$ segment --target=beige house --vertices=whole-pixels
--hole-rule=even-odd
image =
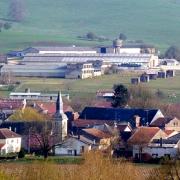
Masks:
[[[164,128],[162,129],[169,130],[180,131],[180,119],[176,118],[177,117],[172,118],[162,117],[161,119],[161,117],[157,119],[150,124],[150,126]]]
[[[128,144],[132,146],[133,152],[133,158],[142,160],[144,157],[144,156],[148,154],[148,155],[153,156],[154,152],[151,148],[150,146],[153,141],[153,140],[158,139],[165,139],[167,138],[167,134],[159,128],[157,127],[138,127],[135,132],[128,140]]]
[[[102,72],[101,74],[101,69],[96,69],[94,68],[92,63],[75,63],[73,64],[68,64],[67,67],[67,71],[65,75],[65,78],[72,79],[82,79],[91,78],[97,76],[101,76]]]
[[[159,60],[158,56],[151,54],[150,58],[149,59],[149,63],[148,67],[151,68],[158,66],[159,62]]]
[[[177,119],[176,117],[174,118],[166,124],[165,125],[165,130],[171,130],[180,131],[180,119]]]

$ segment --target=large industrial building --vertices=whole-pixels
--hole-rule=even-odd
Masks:
[[[73,72],[76,74],[74,77],[91,77],[99,75],[104,73],[104,68],[114,64],[119,67],[123,66],[134,66],[140,69],[147,69],[155,67],[159,64],[158,56],[154,55],[151,51],[148,53],[144,53],[140,47],[123,47],[121,40],[115,40],[112,47],[78,47],[74,46],[64,47],[42,47],[28,48],[21,52],[23,58],[20,60],[8,60],[8,63],[4,65],[1,69],[1,73],[10,73],[15,76],[23,76],[52,77],[59,77],[63,78],[68,77],[73,77]],[[89,65],[90,69],[83,70],[87,63],[92,63]],[[69,68],[70,64],[73,64],[72,66],[76,67],[74,64],[77,64],[77,69]],[[19,50],[18,53],[19,56]],[[81,66],[78,65],[81,64]]]

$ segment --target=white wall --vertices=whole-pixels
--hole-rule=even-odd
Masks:
[[[1,153],[3,153],[4,151],[5,154],[13,152],[13,153],[18,152],[20,151],[21,147],[21,137],[17,137],[19,138],[9,138],[4,140],[5,146],[1,149]],[[0,141],[2,141],[1,139]]]
[[[39,54],[95,54],[98,52],[94,51],[39,51]]]
[[[68,139],[61,145],[55,147],[55,155],[74,155],[74,150],[76,150],[78,156],[79,155],[81,154],[82,146],[84,146],[84,149],[85,151],[90,150],[90,146],[74,138],[70,138]],[[68,151],[72,151],[72,154],[68,154]]]
[[[120,53],[124,53],[133,54],[140,54],[141,53],[141,49],[139,48],[120,48]]]
[[[142,153],[146,153],[151,155],[151,156],[155,157],[157,156],[153,156],[153,154],[158,154],[157,158],[158,157],[159,158],[165,156],[165,154],[170,154],[171,157],[175,157],[177,154],[178,150],[177,148],[167,147],[169,148],[165,147],[167,148],[163,147],[143,147],[142,152]],[[139,146],[135,145],[134,147],[133,145],[133,157],[135,157],[135,154],[139,154]]]

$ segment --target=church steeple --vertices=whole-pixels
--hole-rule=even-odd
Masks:
[[[56,102],[56,112],[54,116],[54,133],[57,134],[58,140],[59,141],[63,140],[67,135],[68,121],[67,123],[68,119],[66,115],[63,110],[63,103],[62,99],[61,92],[58,92],[58,94]]]
[[[63,112],[63,103],[61,93],[62,92],[58,92],[58,94],[56,102],[56,114],[57,114],[61,115]]]

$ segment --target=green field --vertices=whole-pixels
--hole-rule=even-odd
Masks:
[[[50,92],[56,92],[60,90],[63,92],[68,93],[72,96],[86,96],[95,95],[96,91],[102,89],[112,89],[113,85],[116,84],[121,83],[127,86],[131,85],[130,84],[130,78],[134,75],[130,74],[118,74],[114,75],[104,75],[104,76],[91,79],[77,80],[59,79],[37,78],[19,78],[19,79],[22,83],[16,89],[16,91],[23,91],[27,88],[29,88],[33,91]],[[145,85],[151,89],[155,92],[159,89],[163,91],[167,98],[167,101],[174,102],[180,102],[180,75],[178,74],[177,76],[173,78],[163,79],[159,79],[151,81]],[[173,95],[171,94],[176,94],[176,98],[169,97],[167,97]]]
[[[97,44],[97,42],[86,42],[75,38],[79,35],[83,35],[90,31],[95,33],[100,36],[104,36],[113,39],[118,36],[120,32],[125,33],[130,40],[144,40],[145,42],[154,44],[162,50],[173,44],[180,45],[180,38],[179,34],[180,24],[180,15],[179,11],[180,7],[180,0],[158,0],[154,1],[148,0],[104,0],[85,0],[81,1],[71,0],[66,1],[58,0],[49,1],[47,0],[26,0],[26,17],[24,23],[13,23],[13,28],[9,30],[0,32],[0,52],[4,52],[12,49],[16,49],[31,45],[38,42],[54,42],[82,44]],[[7,19],[8,8],[10,0],[0,0],[0,19]],[[104,42],[109,44],[112,42]]]

